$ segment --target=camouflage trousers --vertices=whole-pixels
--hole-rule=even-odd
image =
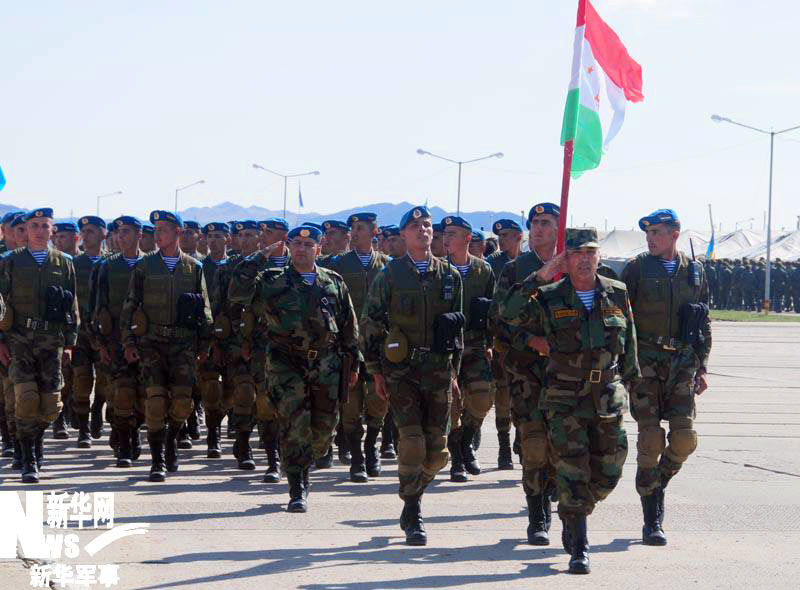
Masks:
[[[631,412],[638,425],[636,490],[642,496],[652,495],[663,488],[697,447],[697,435],[693,427],[695,412],[694,378],[699,362],[693,350],[687,347],[675,352],[657,351],[641,345],[639,355],[642,377],[634,383],[631,393]],[[661,426],[662,419],[669,422],[669,435]]]
[[[323,456],[329,447],[338,422],[338,392],[341,364],[338,354],[329,354],[310,360],[289,355],[273,348],[269,352],[269,375],[267,388],[277,410],[281,453],[287,474],[298,475],[316,459]]]
[[[16,437],[16,418],[15,411],[16,405],[15,401],[14,386],[10,378],[6,375],[2,377],[2,396],[4,400],[4,418],[7,424],[10,437]]]
[[[548,437],[548,426],[546,414],[539,406],[542,384],[532,373],[521,374],[508,370],[513,419],[519,431],[523,469],[522,474],[523,488],[526,496],[537,496],[546,492],[549,484],[555,481],[555,473],[553,452]]]
[[[233,405],[235,391],[227,375],[226,367],[218,365],[210,358],[203,363],[198,363],[197,370],[197,385],[205,414],[223,416]]]
[[[507,373],[502,366],[500,360],[498,351],[495,351],[491,363],[491,367],[494,389],[495,421],[498,433],[505,433],[510,432],[512,421],[510,392]]]
[[[46,428],[57,418],[63,406],[60,397],[60,391],[63,386],[62,359],[64,340],[63,334],[57,333],[36,332],[28,329],[15,329],[5,333],[11,356],[9,375],[14,390],[14,406],[17,436],[21,438],[35,437],[41,429]]]
[[[139,345],[141,378],[146,390],[147,398],[145,406],[145,413],[148,432],[158,432],[164,429],[168,418],[176,429],[181,427],[193,410],[192,387],[195,381],[196,353],[196,345],[194,339],[176,338],[172,339],[152,338],[141,339]]]
[[[422,493],[438,472],[446,466],[448,461],[447,438],[449,432],[452,397],[451,383],[454,370],[449,360],[443,360],[442,356],[430,354],[420,359],[410,359],[401,364],[385,362],[383,369],[389,392],[390,403],[399,434],[398,449],[399,496],[404,499],[412,498]]]
[[[475,428],[476,430],[480,428],[494,401],[494,391],[492,385],[492,369],[484,349],[466,348],[463,355],[458,378],[458,382],[461,395],[461,409],[460,416],[462,425]]]
[[[78,342],[73,352],[72,365],[72,404],[73,412],[79,416],[89,414],[91,395],[94,390],[95,401],[108,402],[112,396],[111,377],[111,368],[100,362],[99,353],[93,349],[87,337],[82,333],[78,338]],[[112,399],[108,406],[112,405]]]
[[[574,407],[550,404],[547,410],[548,436],[554,456],[559,500],[558,511],[562,519],[591,514],[596,504],[610,495],[621,477],[628,448],[626,433],[624,429],[622,415],[606,417],[597,415],[591,394],[578,399],[578,405]]]
[[[347,402],[342,407],[342,420],[343,432],[348,433],[358,431],[363,433],[363,425],[378,429],[382,428],[385,416],[388,410],[389,401],[380,397],[376,392],[374,381],[371,376],[367,374],[363,366],[359,373],[359,378],[355,386],[349,389]]]
[[[122,345],[115,345],[110,352],[111,358],[110,371],[112,383],[111,392],[107,399],[109,406],[113,409],[112,420],[114,425],[120,427],[129,426],[135,428],[145,419],[147,393],[141,377],[141,371],[139,363],[128,364],[124,357]]]

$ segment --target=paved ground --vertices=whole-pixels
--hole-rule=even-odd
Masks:
[[[622,483],[589,520],[593,575],[579,579],[565,574],[567,557],[558,546],[534,548],[524,544],[526,521],[519,471],[499,472],[495,470],[497,445],[492,425],[487,425],[479,455],[487,470],[468,484],[451,484],[442,474],[423,501],[430,542],[427,547],[407,548],[396,522],[401,506],[396,494],[396,464],[387,464],[382,478],[365,485],[349,484],[342,466],[312,474],[311,511],[303,516],[284,513],[286,485],[262,485],[259,473],[245,474],[231,469],[231,459],[205,460],[201,448],[188,452],[180,472],[163,484],[147,484],[145,463],[127,472],[112,468],[108,447],[79,452],[70,448],[75,442],[47,441],[48,461],[40,490],[116,491],[116,524],[145,522],[151,525],[147,534],[118,541],[95,555],[66,563],[118,563],[121,581],[114,587],[135,589],[297,588],[309,590],[360,590],[420,588],[534,588],[546,581],[548,587],[679,588],[797,588],[800,562],[800,325],[716,323],[711,388],[699,402],[700,447],[669,488],[666,527],[670,544],[664,548],[645,547],[640,544],[640,505],[634,489],[635,452],[630,452]],[[0,562],[1,588],[29,588],[30,576],[18,560]],[[3,468],[1,490],[23,490],[15,475]],[[636,423],[626,420],[631,448],[635,449]],[[81,532],[82,546],[99,532]],[[557,540],[561,532],[556,518],[553,535]]]

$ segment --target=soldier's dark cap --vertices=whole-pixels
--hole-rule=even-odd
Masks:
[[[25,223],[25,222],[27,218],[27,214],[23,214],[25,213],[15,216],[11,222],[11,226],[12,228],[22,224]]]
[[[183,221],[179,214],[173,212],[162,210],[156,210],[151,212],[149,218],[150,222],[154,224],[159,221],[167,221],[171,222],[181,228],[183,227]]]
[[[337,220],[327,220],[322,223],[322,227],[325,232],[332,229],[339,229],[348,232],[350,227],[347,223]]]
[[[78,218],[77,224],[80,229],[87,225],[93,225],[102,229],[107,229],[107,222],[101,218],[97,216],[88,215]]]
[[[493,227],[493,232],[499,236],[499,232],[507,229],[511,229],[522,233],[522,229],[519,223],[511,219],[501,219],[494,222]]]
[[[671,209],[659,209],[639,220],[639,226],[641,230],[646,231],[647,227],[654,225],[665,223],[679,223],[679,219],[675,211]]]
[[[21,211],[10,211],[4,214],[0,223],[4,224],[11,223],[16,217],[25,215],[25,213]]]
[[[353,223],[358,221],[374,223],[377,219],[377,214],[372,212],[360,212],[352,214],[348,217],[347,223],[348,227],[352,227]]]
[[[260,230],[259,223],[254,220],[244,220],[235,222],[233,226],[232,233],[235,235],[245,230]]]
[[[322,236],[322,230],[312,225],[302,225],[290,230],[287,236],[289,240],[299,237],[313,239],[316,243],[320,243]]]
[[[222,222],[210,222],[203,227],[202,232],[205,236],[212,232],[218,231],[226,234],[230,234],[231,229],[228,223]]]
[[[485,241],[486,237],[482,230],[473,230],[471,234],[471,242],[478,242]]]
[[[441,225],[443,231],[448,227],[458,227],[466,230],[472,233],[472,226],[467,220],[462,217],[458,216],[447,216],[442,219],[442,221],[437,225]]]
[[[444,229],[443,223],[439,222],[438,223],[434,223],[432,224],[432,228],[434,233],[443,233]]]
[[[146,234],[153,235],[155,229],[153,225],[149,223],[143,221],[142,226],[142,230],[143,234]]]
[[[119,228],[124,225],[128,225],[134,227],[138,229],[142,229],[142,224],[140,220],[136,217],[127,215],[123,215],[115,219],[112,223],[110,227]]]
[[[400,236],[400,230],[399,226],[395,225],[388,225],[383,227],[382,234],[384,238],[388,238],[392,236]]]
[[[268,229],[288,231],[289,229],[289,224],[285,219],[276,217],[265,220],[264,223]]]
[[[600,247],[596,228],[590,227],[584,228],[566,228],[565,245],[566,249],[571,250],[582,248],[598,248]]]
[[[198,231],[201,231],[201,227],[199,223],[196,221],[191,220],[187,220],[182,223],[184,224],[183,225],[184,229],[190,229]]]
[[[548,214],[556,217],[560,217],[560,207],[554,203],[544,202],[535,205],[530,209],[525,228],[530,229],[533,218],[540,215]]]
[[[302,223],[301,223],[299,227],[313,227],[323,232],[323,228],[322,224],[320,224],[313,222],[307,221]]]
[[[77,233],[79,230],[75,222],[60,222],[54,224],[54,229],[55,233],[64,232],[70,232]]]
[[[25,215],[25,221],[28,221],[32,219],[43,218],[53,218],[53,208],[39,208],[33,210],[29,212]]]
[[[400,230],[404,229],[410,222],[415,221],[419,219],[432,217],[429,209],[425,206],[416,206],[404,214],[401,219],[399,225]]]

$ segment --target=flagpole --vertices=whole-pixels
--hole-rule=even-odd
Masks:
[[[568,206],[571,171],[573,155],[573,140],[567,140],[564,144],[564,161],[562,177],[562,184],[558,233],[557,244],[557,253],[563,252],[565,245],[565,234]]]

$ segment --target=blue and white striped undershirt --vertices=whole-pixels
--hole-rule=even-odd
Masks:
[[[356,253],[357,255],[362,264],[365,269],[368,268],[372,257],[371,253],[364,255],[357,252]]]
[[[671,260],[660,259],[660,261],[669,275],[674,274],[678,264],[678,258]]]
[[[180,256],[170,257],[161,254],[163,260],[167,267],[170,272],[173,272],[176,266]]]
[[[140,259],[141,261],[141,257],[135,257],[131,258],[125,257],[124,258],[129,267],[130,268],[131,268],[137,264]]]
[[[269,256],[268,260],[270,267],[274,267],[281,268],[285,266],[289,257],[285,255],[283,256]]]
[[[305,283],[310,285],[314,285],[316,281],[317,272],[308,272],[310,273],[301,272],[300,274],[303,278]]]
[[[462,277],[466,276],[468,274],[470,266],[469,262],[465,263],[467,264],[461,265],[457,264],[453,264],[458,270]]]
[[[94,256],[88,255],[89,258],[93,264],[100,260],[101,256]]]
[[[48,250],[46,249],[44,250],[37,250],[39,251],[29,250],[29,251],[39,266],[40,266],[44,263],[46,259],[48,254]]]
[[[584,291],[576,290],[576,294],[583,304],[587,311],[591,311],[593,309],[595,289]]]
[[[416,261],[409,257],[412,261],[420,274],[424,274],[427,272],[429,264],[429,260],[427,259],[423,261]]]

